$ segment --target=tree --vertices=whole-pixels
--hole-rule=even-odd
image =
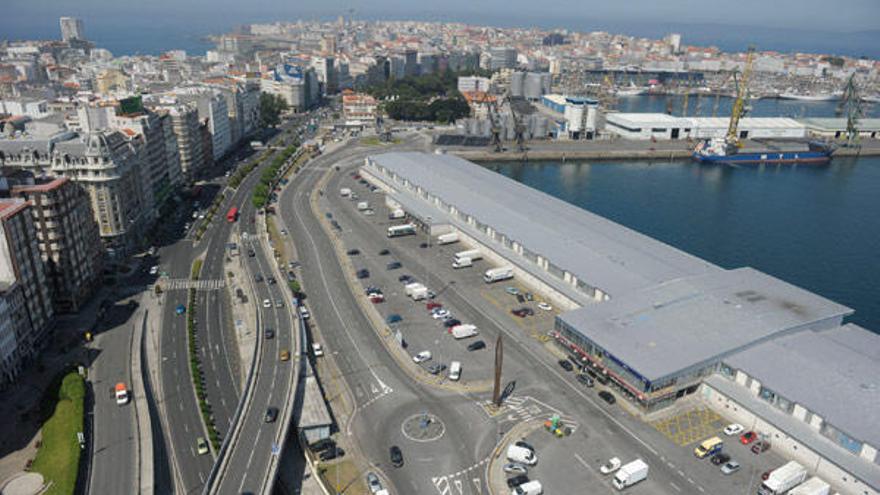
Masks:
[[[262,127],[274,127],[280,124],[280,114],[289,108],[286,102],[281,96],[267,93],[261,93],[260,98],[260,114]]]

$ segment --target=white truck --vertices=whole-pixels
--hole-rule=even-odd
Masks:
[[[405,217],[405,211],[402,209],[398,208],[393,210],[389,213],[389,219],[400,219]]]
[[[802,484],[794,488],[788,492],[788,495],[828,495],[830,492],[830,485],[820,478],[814,476]]]
[[[477,327],[471,324],[463,324],[452,327],[450,331],[455,339],[460,339],[472,337],[477,335],[478,333]]]
[[[534,452],[530,449],[512,444],[507,448],[507,459],[511,461],[527,465],[535,465],[537,462],[537,458]]]
[[[513,268],[509,266],[499,267],[490,269],[485,271],[483,279],[485,283],[492,283],[509,279],[513,278]]]
[[[475,249],[454,253],[453,260],[452,264],[453,268],[460,268],[470,266],[472,266],[473,262],[482,258],[481,250]]]
[[[459,241],[459,237],[457,233],[453,232],[449,233],[443,234],[437,237],[437,244],[442,245],[455,243]]]
[[[619,490],[629,487],[647,478],[649,467],[642,459],[637,459],[619,468],[612,480],[613,485]]]
[[[784,493],[803,482],[806,478],[807,474],[807,470],[801,465],[795,461],[791,461],[772,471],[768,477],[761,485],[758,491],[758,495],[779,495]]]
[[[405,293],[408,297],[412,297],[416,300],[414,295],[418,293],[424,293],[425,297],[427,294],[427,288],[422,284],[418,282],[413,282],[405,286]]]
[[[369,203],[365,201],[363,202],[359,202],[357,205],[357,210],[359,211],[363,211],[368,209],[369,207]]]
[[[410,296],[414,301],[418,301],[426,299],[429,291],[426,287],[422,286],[411,291]]]

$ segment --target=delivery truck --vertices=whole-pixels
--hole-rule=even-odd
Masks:
[[[412,282],[412,283],[405,285],[405,293],[408,297],[412,297],[414,292],[423,290],[427,290],[426,286],[418,282]]]
[[[468,266],[472,266],[473,262],[482,258],[481,250],[475,249],[454,253],[453,260],[452,264],[453,268],[460,268]]]
[[[415,289],[409,294],[411,298],[415,301],[423,300],[427,298],[429,290],[426,287],[422,286]]]
[[[509,266],[499,267],[490,269],[485,271],[483,279],[485,283],[493,283],[499,281],[507,280],[513,278],[513,268]]]
[[[639,482],[647,478],[649,467],[642,459],[637,459],[623,466],[616,472],[614,477],[612,480],[613,485],[619,490],[622,490]]]
[[[452,233],[448,233],[438,236],[437,240],[437,244],[442,245],[448,244],[455,243],[459,241],[459,237],[457,233],[453,232]]]
[[[477,327],[471,324],[460,324],[462,325],[457,325],[451,328],[451,333],[455,339],[461,339],[476,336],[478,333]]]
[[[794,488],[788,492],[788,495],[828,495],[830,492],[830,485],[820,478],[814,476],[802,484]]]
[[[761,485],[757,493],[760,495],[780,495],[800,484],[806,479],[807,471],[804,467],[795,461],[791,461],[772,471],[768,477]]]

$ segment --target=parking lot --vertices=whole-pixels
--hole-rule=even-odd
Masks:
[[[523,285],[516,278],[487,285],[482,279],[483,272],[495,266],[483,259],[475,261],[472,267],[454,269],[451,262],[454,253],[473,248],[460,242],[441,246],[424,232],[402,237],[386,238],[388,226],[403,224],[404,220],[389,220],[384,193],[371,191],[347,173],[329,182],[326,193],[319,203],[323,213],[340,227],[335,230],[347,249],[356,249],[360,252],[350,256],[355,270],[367,269],[370,276],[360,280],[362,287],[375,286],[382,290],[386,300],[376,305],[383,318],[399,314],[401,321],[387,325],[390,331],[400,330],[411,356],[428,349],[433,358],[420,366],[457,360],[463,363],[462,381],[490,379],[493,370],[494,340],[502,327],[523,339],[532,339],[559,358],[559,352],[546,335],[553,327],[556,308],[545,310],[538,306],[542,300],[535,288]],[[678,481],[653,472],[647,481],[627,490],[633,493],[747,493],[760,483],[760,474],[785,462],[771,450],[755,456],[734,437],[724,437],[726,451],[743,466],[738,472],[725,477],[708,459],[698,459],[692,454],[696,443],[721,432],[727,421],[708,409],[673,413],[650,424],[628,419],[627,424],[660,450],[659,456],[668,468],[682,477]],[[598,474],[598,467],[610,457],[619,456],[624,463],[644,455],[644,450],[624,446],[611,437],[604,418],[582,420],[572,438],[558,439],[541,430],[533,438],[541,460],[536,472],[548,493],[565,493],[573,486],[607,486],[598,493],[614,493],[608,477]],[[437,294],[435,300],[464,323],[474,323],[479,327],[480,335],[458,341],[426,309],[427,300],[415,302],[406,296],[403,283],[397,279],[408,274]],[[505,376],[530,374],[531,358],[514,347],[505,347]],[[585,393],[593,395],[606,388],[599,384],[589,388],[575,382],[575,373],[567,374]],[[488,348],[471,352],[466,350],[467,344],[484,339]],[[341,187],[349,188],[357,194],[357,199],[342,198],[338,192]],[[619,405],[608,405],[600,402],[601,407],[620,417]],[[532,314],[521,317],[511,314],[512,309],[528,308]],[[370,215],[358,210],[357,203],[369,202]],[[387,269],[392,262],[401,262],[401,268]],[[387,248],[390,254],[378,254]]]

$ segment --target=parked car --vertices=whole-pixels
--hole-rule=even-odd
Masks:
[[[390,458],[392,465],[399,468],[403,466],[404,462],[401,449],[397,445],[390,447]]]
[[[270,339],[274,338],[275,334],[274,330],[271,328],[266,328],[264,332],[264,335],[266,339]]]
[[[357,249],[349,249],[347,252],[348,255],[351,256],[359,255],[360,253],[361,252]]]
[[[376,474],[372,472],[369,472],[366,477],[367,484],[371,494],[375,495],[383,489],[383,487],[380,480]]]
[[[447,368],[445,364],[440,363],[437,363],[430,365],[427,369],[428,372],[434,375],[437,375],[444,371]]]
[[[312,348],[313,355],[316,357],[320,357],[324,355],[324,352],[321,344],[317,342],[313,342],[311,346]]]
[[[563,359],[558,361],[558,363],[564,370],[569,372],[573,370],[573,366],[571,362],[565,359]]]
[[[427,303],[426,304],[426,310],[431,311],[435,309],[442,308],[442,304],[438,302],[431,301]]]
[[[518,302],[522,304],[523,303],[525,302],[525,299],[523,295],[521,294],[516,294],[516,296],[515,296]]]
[[[407,285],[416,281],[414,277],[405,274],[398,277],[398,281],[404,284],[405,285]]]
[[[320,460],[325,462],[331,460],[341,457],[346,453],[342,448],[336,447],[324,451],[319,455]]]
[[[724,434],[728,436],[734,436],[739,434],[744,431],[744,427],[741,424],[735,423],[728,425],[724,428]]]
[[[603,474],[610,474],[614,472],[621,467],[621,460],[616,457],[612,457],[604,464],[600,468],[600,472]]]
[[[534,297],[532,293],[530,292],[526,292],[524,295],[526,300],[529,301],[533,301],[534,299]]]
[[[749,431],[744,433],[740,436],[740,442],[744,445],[750,444],[757,439],[758,435],[753,431]]]
[[[422,363],[431,360],[432,356],[431,352],[426,350],[427,351],[422,351],[417,354],[413,357],[413,361],[416,363]]]
[[[370,274],[369,270],[365,269],[361,269],[356,272],[356,277],[359,279],[364,279],[369,278]]]
[[[760,454],[770,449],[771,446],[769,440],[759,440],[752,445],[751,450],[754,454]]]
[[[486,347],[485,341],[479,340],[468,345],[467,348],[468,351],[475,351],[479,350],[487,348]]]
[[[552,306],[548,303],[544,302],[540,302],[537,306],[541,309],[545,311],[550,311],[552,310]]]
[[[402,267],[402,265],[399,261],[395,261],[387,264],[386,267],[387,270],[393,270],[398,269]]]
[[[736,460],[731,460],[723,465],[721,468],[721,472],[726,475],[733,474],[741,468],[740,464]]]
[[[521,474],[507,479],[507,484],[509,488],[514,488],[518,486],[528,482],[529,480],[528,475]]]
[[[443,325],[447,328],[451,328],[455,326],[459,325],[462,323],[460,320],[453,318],[449,318],[444,321]]]
[[[585,374],[578,374],[577,376],[577,380],[583,384],[588,387],[593,387],[594,385],[594,381],[589,375]]]
[[[313,452],[319,453],[325,450],[336,447],[335,441],[330,438],[326,438],[316,442],[309,447]]]
[[[510,462],[512,463],[507,463],[503,465],[503,472],[510,474],[527,474],[528,470],[527,466],[520,463]]]
[[[276,421],[279,412],[278,408],[274,407],[268,407],[266,411],[265,417],[264,419],[266,423],[272,423]]]
[[[386,319],[386,323],[391,324],[397,323],[401,321],[402,321],[403,318],[398,314],[390,314]]]
[[[515,287],[506,287],[505,290],[508,294],[515,296],[519,294],[521,292]]]
[[[447,309],[443,308],[437,308],[433,310],[432,310],[431,314],[433,319],[443,319],[451,315],[451,314]]]
[[[730,455],[723,452],[719,452],[711,457],[710,462],[714,465],[719,466],[726,463],[730,460]]]
[[[527,316],[532,316],[535,312],[531,309],[526,307],[522,307],[517,309],[511,310],[511,313],[522,318],[523,318]]]
[[[377,253],[381,256],[389,255],[390,254],[390,250],[388,249],[383,249]]]
[[[599,397],[603,399],[604,401],[610,405],[613,405],[616,401],[614,395],[607,391],[603,391],[598,392]]]

